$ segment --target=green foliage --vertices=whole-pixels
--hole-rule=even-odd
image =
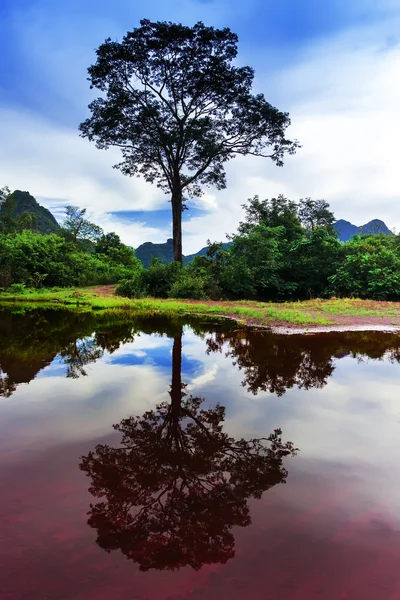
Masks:
[[[143,176],[149,183],[154,183],[171,196],[173,227],[174,260],[182,262],[181,226],[184,197],[200,196],[204,187],[214,186],[220,189],[226,187],[225,162],[239,154],[260,156],[272,159],[278,165],[282,165],[284,156],[295,152],[299,144],[284,137],[290,122],[289,116],[270,105],[261,93],[254,95],[252,91],[254,72],[252,68],[235,66],[238,37],[227,28],[219,30],[199,22],[192,27],[166,22],[154,22],[144,19],[139,27],[127,33],[121,43],[108,38],[97,50],[97,62],[88,69],[90,84],[103,94],[89,105],[91,116],[80,125],[81,135],[91,140],[102,150],[114,145],[122,150],[122,161],[116,166],[126,175]]]
[[[400,256],[397,237],[382,234],[368,236],[356,236],[344,246],[344,257],[335,274],[329,278],[331,294],[340,297],[346,296],[382,300],[400,298]]]
[[[299,200],[298,213],[297,211],[298,217],[306,233],[309,235],[317,229],[322,229],[328,233],[331,237],[337,237],[337,233],[334,227],[335,219],[334,214],[329,209],[329,205],[324,199],[313,200],[309,197]]]
[[[122,279],[116,287],[115,293],[120,296],[131,298],[140,298],[144,297],[148,295],[148,290],[145,286],[143,279],[143,275],[142,271],[139,270],[128,279]]]
[[[136,256],[133,248],[129,247],[122,243],[119,237],[116,233],[112,232],[110,233],[104,234],[96,241],[95,252],[97,256],[106,262],[109,262],[114,265],[121,265],[129,269],[136,270],[141,270],[142,264]]]
[[[6,288],[14,283],[20,283],[32,287],[39,287],[43,285],[54,286],[91,285],[113,283],[129,276],[136,270],[141,269],[139,261],[132,256],[128,265],[107,259],[106,255],[95,255],[79,252],[74,245],[56,234],[43,235],[27,231],[17,234],[0,235],[0,286]]]
[[[303,229],[298,214],[298,205],[293,201],[286,198],[281,194],[275,198],[260,200],[257,195],[247,201],[247,204],[242,206],[245,210],[246,218],[245,222],[240,223],[238,230],[240,235],[246,235],[252,232],[253,229],[259,225],[264,225],[265,227],[272,228],[282,227],[284,231],[284,240],[289,243],[302,237],[303,233]]]
[[[120,282],[116,290],[116,294],[132,298],[139,298],[148,295],[157,298],[165,298],[169,297],[171,288],[174,284],[181,276],[183,272],[183,266],[179,263],[173,262],[166,264],[158,259],[153,258],[148,269],[138,269],[130,278]]]
[[[261,200],[256,196],[245,206],[246,220],[239,225],[237,234],[232,236],[229,246],[208,241],[208,247],[185,266],[178,262],[165,263],[154,257],[146,270],[132,248],[123,244],[115,232],[103,234],[99,227],[85,219],[85,208],[68,207],[68,226],[57,234],[42,235],[29,230],[35,221],[35,215],[28,212],[13,216],[14,199],[6,187],[0,191],[1,216],[0,224],[11,229],[8,233],[0,232],[0,286],[12,295],[24,293],[25,288],[84,286],[119,283],[116,294],[130,298],[177,298],[191,300],[249,299],[266,301],[337,296],[383,300],[400,298],[400,236],[379,234],[356,236],[346,245],[339,241],[333,228],[334,217],[325,201],[307,198],[296,203],[280,195],[276,198]],[[250,307],[240,307],[238,314],[249,317]]]
[[[26,288],[25,284],[21,283],[14,283],[10,285],[7,291],[12,294],[21,294],[25,292]]]
[[[166,298],[169,296],[171,287],[180,276],[182,271],[181,263],[173,262],[166,264],[157,259],[152,259],[151,263],[148,269],[143,271],[143,287],[148,290],[149,295],[156,298]]]
[[[340,264],[343,257],[344,247],[338,240],[336,235],[331,235],[329,225],[326,229],[319,227],[310,230],[307,236],[296,242],[292,246],[288,255],[288,266],[287,275],[295,284],[295,294],[297,298],[325,297],[328,293],[328,287],[330,279],[335,273]]]
[[[169,297],[174,298],[203,300],[208,299],[207,290],[207,277],[199,277],[187,271],[189,270],[183,270],[181,276],[172,285],[169,291]]]

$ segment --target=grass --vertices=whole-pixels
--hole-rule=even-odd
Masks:
[[[398,322],[393,319],[400,319],[400,303],[364,301],[357,299],[344,299],[314,300],[299,302],[271,303],[248,301],[233,302],[229,301],[211,302],[177,300],[169,299],[163,300],[150,298],[140,299],[129,299],[111,295],[100,295],[95,288],[55,288],[51,289],[29,290],[14,293],[0,292],[0,303],[13,303],[18,305],[33,306],[42,305],[64,307],[81,311],[102,311],[120,309],[148,315],[153,314],[177,315],[190,314],[230,317],[248,324],[263,326],[285,324],[295,325],[305,328],[312,326],[326,326],[336,324],[341,316],[349,316],[369,318],[390,317],[392,325]]]

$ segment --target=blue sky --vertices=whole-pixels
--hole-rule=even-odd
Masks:
[[[194,209],[185,214],[184,247],[186,253],[197,251],[208,238],[220,240],[235,229],[242,216],[241,204],[255,193],[266,198],[281,192],[294,200],[307,196],[327,199],[338,218],[345,218],[359,225],[375,217],[383,218],[390,227],[400,229],[397,142],[400,135],[400,3],[396,0],[326,0],[247,0],[145,0],[96,0],[0,0],[0,185],[27,190],[59,216],[61,205],[72,204],[87,207],[93,218],[107,230],[116,230],[128,244],[136,246],[145,241],[163,242],[171,235],[168,198],[155,187],[139,179],[127,178],[111,167],[118,159],[118,150],[100,151],[78,136],[78,125],[88,114],[87,105],[94,96],[86,80],[86,69],[94,60],[94,49],[107,37],[118,39],[144,19],[179,21],[190,25],[199,20],[217,27],[228,26],[239,35],[239,63],[252,65],[256,70],[255,89],[263,92],[268,100],[282,110],[288,110],[292,119],[291,136],[299,139],[304,147],[280,169],[265,160],[252,157],[236,159],[227,165],[228,187],[222,192],[210,188],[202,198],[192,203]]]

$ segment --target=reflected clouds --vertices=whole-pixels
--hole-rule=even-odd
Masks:
[[[248,502],[249,498],[260,498],[264,492],[279,483],[285,483],[287,472],[282,463],[284,456],[297,454],[292,442],[282,442],[281,431],[277,429],[267,437],[236,440],[223,431],[225,407],[219,404],[211,408],[203,408],[204,398],[186,394],[186,384],[182,382],[182,330],[179,335],[175,334],[172,353],[172,378],[169,401],[164,401],[142,415],[130,417],[113,426],[121,435],[121,442],[115,447],[101,443],[81,460],[80,467],[91,480],[90,493],[101,501],[90,505],[88,524],[97,530],[97,544],[108,552],[119,550],[129,559],[139,564],[140,570],[176,570],[187,565],[197,570],[205,564],[225,563],[235,555],[233,526],[247,527],[251,522]]]

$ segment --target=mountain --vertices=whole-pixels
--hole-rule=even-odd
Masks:
[[[151,242],[146,242],[140,245],[135,251],[136,256],[143,264],[146,269],[149,266],[151,261],[151,257],[159,258],[162,262],[167,263],[172,262],[174,257],[173,250],[173,241],[170,237],[166,243],[155,244]]]
[[[60,226],[50,211],[44,207],[40,205],[32,195],[25,191],[16,190],[10,195],[9,199],[14,204],[10,216],[15,217],[25,212],[32,213],[36,216],[36,225],[35,230],[43,234],[55,233],[59,230]],[[5,210],[3,206],[0,211]]]
[[[146,269],[150,264],[152,256],[161,259],[165,264],[173,261],[173,239],[168,239],[166,243],[155,244],[150,242],[146,242],[139,246],[135,251],[136,255],[141,261]],[[194,254],[183,256],[183,262],[187,265],[197,256],[205,256],[208,248],[207,245]],[[223,243],[224,248],[228,247],[231,243]]]
[[[338,234],[339,239],[344,242],[348,241],[351,237],[358,234],[362,235],[382,233],[388,235],[393,235],[392,233],[383,221],[376,219],[372,220],[366,224],[359,227],[345,220],[342,219],[335,222],[334,226]]]
[[[206,246],[199,250],[197,253],[189,255],[184,256],[183,259],[184,264],[188,264],[197,256],[205,256],[207,252],[208,248],[208,246]],[[231,242],[226,242],[228,243],[222,243],[223,249],[228,249],[231,244]]]
[[[334,226],[338,234],[339,240],[346,242],[353,236],[359,234],[361,235],[381,233],[389,235],[393,235],[384,222],[378,219],[372,220],[366,224],[361,226],[357,226],[345,220],[342,219],[335,222]],[[141,261],[146,269],[150,264],[152,255],[166,263],[173,261],[173,243],[172,239],[168,239],[166,243],[155,244],[148,242],[142,244],[136,250],[136,255]],[[205,256],[208,248],[207,245],[194,254],[183,256],[183,262],[187,265],[197,256]],[[222,244],[224,248],[229,248],[230,242]]]

